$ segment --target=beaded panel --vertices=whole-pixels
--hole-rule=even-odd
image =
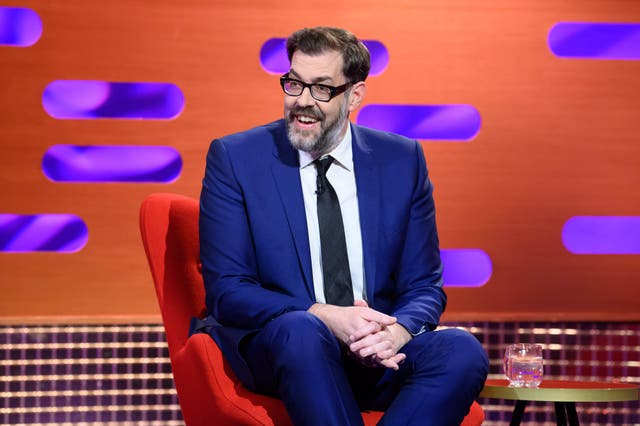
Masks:
[[[0,424],[15,425],[102,425],[177,426],[183,424],[172,378],[170,364],[162,325],[23,326],[0,326]],[[469,330],[482,342],[490,357],[490,378],[501,378],[503,349],[507,344],[515,342],[541,343],[544,347],[545,377],[556,379],[602,380],[640,383],[640,323],[572,323],[510,322],[445,323],[443,327],[459,327]],[[640,425],[639,401],[610,403],[578,403],[577,408],[581,425]],[[486,426],[508,424],[514,402],[482,398],[480,402],[485,411]],[[529,403],[524,418],[523,425],[555,425],[553,403]]]

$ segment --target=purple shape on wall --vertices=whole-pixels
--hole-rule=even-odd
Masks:
[[[260,52],[260,62],[263,69],[269,73],[278,74],[282,74],[289,71],[290,65],[286,49],[286,38],[271,38],[262,45]],[[385,45],[379,41],[375,40],[362,40],[363,44],[368,48],[371,56],[371,67],[369,75],[374,76],[379,75],[385,71],[389,61],[389,54]]]
[[[413,139],[432,140],[468,141],[474,138],[480,130],[481,124],[481,116],[474,106],[461,104],[457,105],[405,105],[373,104],[364,106],[360,111],[357,118],[357,123],[366,126],[381,130],[400,134]]]
[[[370,53],[371,59],[371,66],[369,75],[373,76],[377,76],[383,73],[386,69],[388,65],[389,61],[389,53],[386,47],[382,42],[375,40],[362,40],[363,44],[367,47]]]
[[[556,56],[569,58],[614,59],[636,60],[640,59],[640,23],[599,23],[563,22],[553,26],[549,32],[548,41],[549,48]]]
[[[27,47],[36,43],[41,38],[43,27],[42,22],[38,14],[33,10],[26,8],[0,7],[0,45],[5,45],[21,47]]]
[[[574,254],[640,254],[640,216],[575,216],[566,221],[562,230],[562,240],[565,247],[568,251]]]
[[[86,244],[88,240],[88,230],[86,225],[78,216],[70,214],[39,214],[31,215],[9,214],[0,214],[0,252],[24,253],[29,252],[53,252],[68,253],[80,251]]]
[[[448,287],[480,287],[486,284],[489,280],[492,274],[492,263],[488,254],[482,250],[478,249],[441,249],[441,258],[444,265],[444,271],[443,275],[444,285]]]
[[[270,38],[262,46],[260,50],[260,62],[263,69],[269,73],[280,74],[288,72],[290,64],[286,50],[286,39],[282,38]]]
[[[92,146],[54,145],[47,150],[42,161],[42,168],[45,175],[51,180],[57,182],[153,182],[168,183],[177,179],[182,169],[182,160],[178,151],[172,147],[164,146]]]
[[[54,118],[61,119],[86,119],[107,118],[130,119],[171,119],[176,117],[182,112],[184,105],[184,96],[182,92],[176,85],[169,83],[133,82],[115,82],[84,80],[58,80],[51,83],[45,88],[42,98],[43,107],[48,114]]]

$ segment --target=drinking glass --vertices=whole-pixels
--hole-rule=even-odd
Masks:
[[[538,387],[542,381],[543,371],[543,367],[542,346],[537,344],[524,344],[520,343],[507,346],[504,357],[504,370],[511,387]]]

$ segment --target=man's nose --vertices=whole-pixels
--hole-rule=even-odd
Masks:
[[[309,106],[315,104],[315,100],[311,95],[311,88],[309,87],[304,87],[302,92],[297,98],[297,104],[300,106]]]

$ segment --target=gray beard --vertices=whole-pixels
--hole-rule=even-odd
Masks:
[[[339,136],[343,126],[348,117],[347,104],[346,100],[341,104],[338,116],[333,122],[322,122],[321,133],[317,136],[305,135],[304,132],[300,132],[295,130],[292,124],[294,114],[301,110],[291,111],[285,119],[288,137],[291,144],[296,149],[318,156],[328,153],[340,142]],[[319,115],[317,111],[313,111],[315,116]]]

